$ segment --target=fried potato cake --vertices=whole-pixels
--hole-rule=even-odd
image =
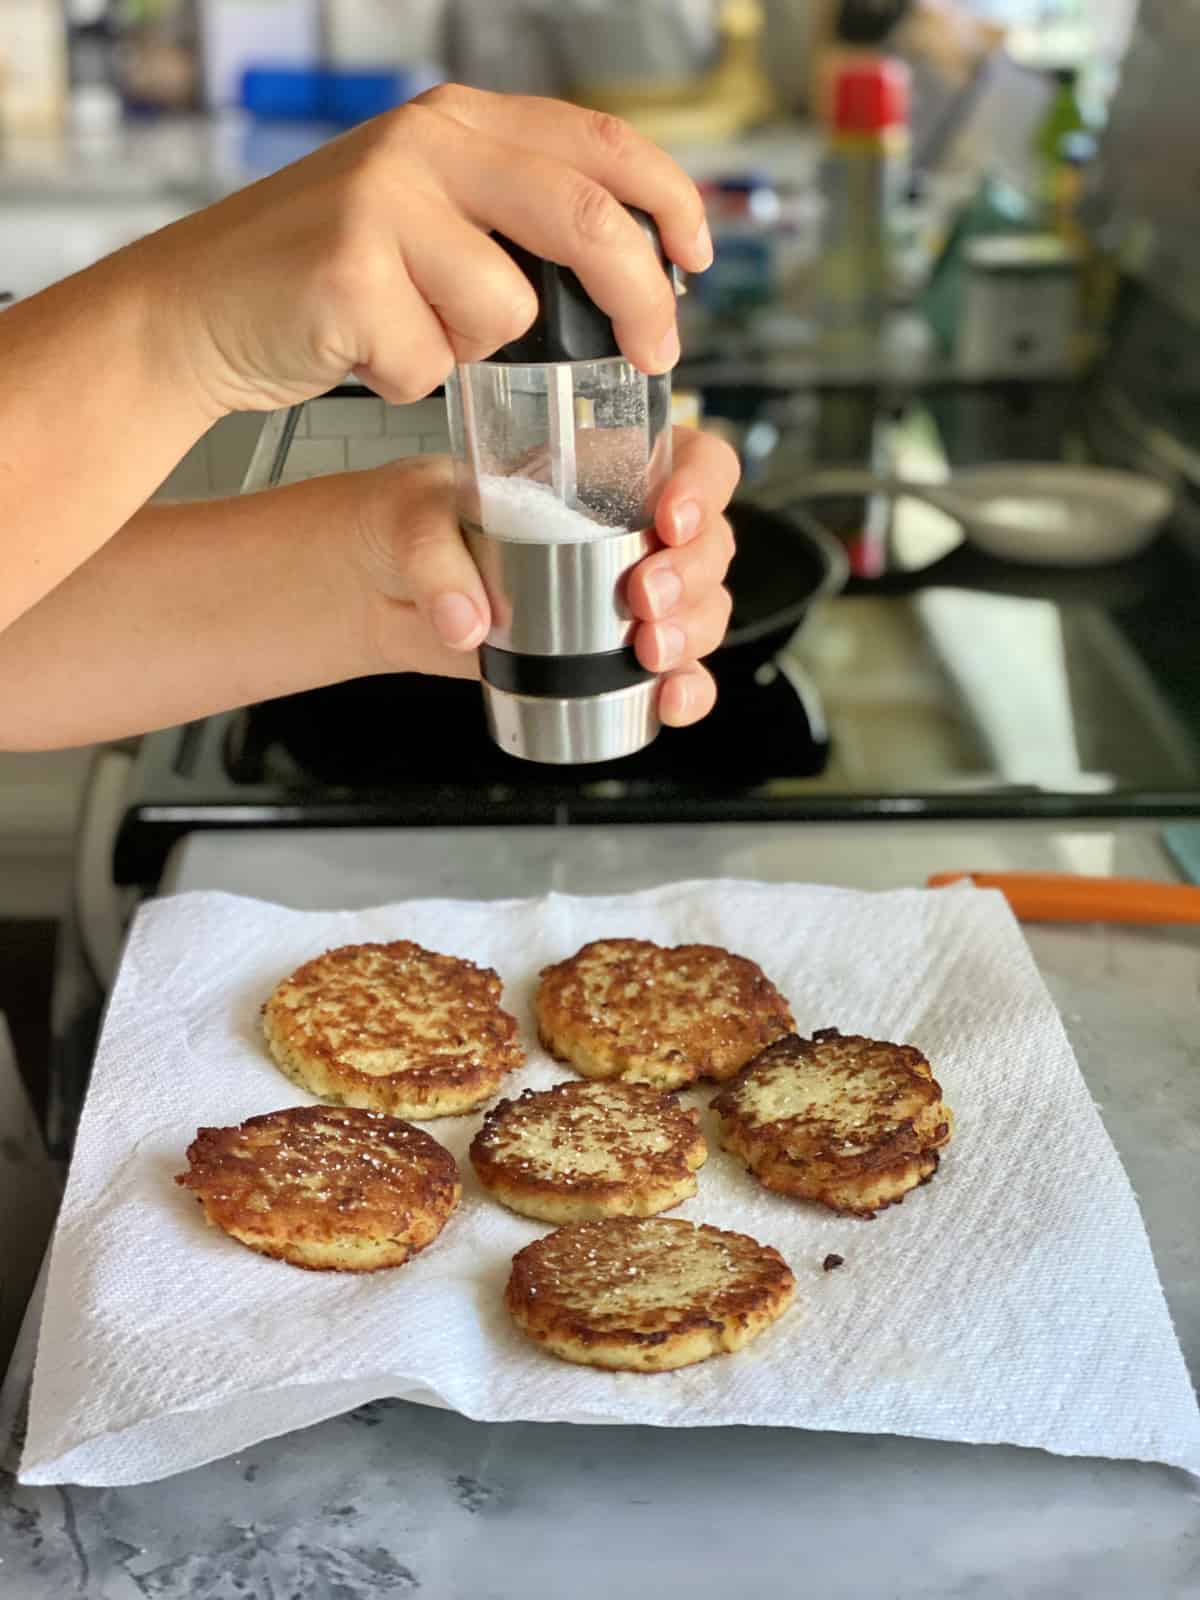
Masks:
[[[683,945],[669,949],[638,939],[603,939],[587,944],[570,959],[544,969],[534,1003],[543,1047],[586,1077],[643,1082],[667,1091],[706,1077],[724,1081],[795,1024],[786,1002],[756,963],[715,946]]]
[[[544,1091],[526,1090],[517,1100],[502,1100],[489,1111],[470,1148],[470,1158],[482,1184],[500,1203],[521,1214],[557,1224],[618,1215],[648,1217],[673,1207],[696,1193],[695,1172],[707,1159],[707,1147],[698,1126],[698,1112],[682,1109],[672,1097],[636,1082],[564,1082]]]
[[[506,1074],[524,1061],[515,1019],[500,1007],[501,982],[495,971],[403,941],[342,946],[314,958],[280,983],[263,1007],[264,1030],[273,1059],[292,1082],[328,1101],[420,1120],[465,1113],[497,1093]]]
[[[435,1239],[459,1201],[461,1189],[456,1161],[433,1137],[403,1121],[376,1112],[318,1105],[291,1108],[250,1118],[239,1126],[201,1129],[187,1151],[189,1169],[174,1181],[195,1193],[208,1222],[259,1253],[313,1270],[365,1272],[401,1265]]]
[[[926,1057],[913,1047],[842,1034],[829,1028],[804,1039],[792,1034],[772,1044],[714,1099],[721,1146],[739,1158],[767,1189],[817,1202],[839,1212],[865,1217],[902,1200],[907,1191],[931,1179],[939,1164],[938,1150],[951,1138],[952,1119]]]
[[[795,1278],[779,1253],[747,1236],[675,1219],[612,1218],[568,1224],[516,1253],[504,1300],[519,1329],[559,1358],[579,1364],[640,1372],[663,1372],[741,1348],[784,1313],[795,1294]]]

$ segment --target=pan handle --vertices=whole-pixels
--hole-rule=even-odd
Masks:
[[[835,467],[811,470],[783,484],[770,484],[770,491],[807,500],[846,496],[885,496],[892,499],[909,498],[925,503],[965,525],[971,511],[949,485],[875,475],[869,469]]]
[[[867,582],[871,593],[892,597],[912,597],[931,587],[965,588],[974,592],[1074,604],[1110,605],[1136,599],[1149,583],[1144,556],[1105,567],[1055,569],[1000,560],[980,550],[965,537],[962,542],[924,567],[892,568]],[[802,502],[828,497],[879,493],[917,496],[935,505],[939,487],[879,477],[862,468],[833,468],[797,473],[790,479],[754,489],[753,503],[789,515],[815,537],[833,543],[839,554],[840,587],[845,585],[848,567],[841,545],[822,524],[817,514]],[[937,506],[953,515],[949,504]]]
[[[1157,881],[1032,872],[941,872],[928,878],[928,887],[941,887],[964,880],[985,888],[995,888],[1004,894],[1019,920],[1034,922],[1101,922],[1131,925],[1200,924],[1200,888]]]

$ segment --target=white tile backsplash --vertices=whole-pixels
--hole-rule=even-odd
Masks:
[[[369,396],[319,399],[310,402],[306,408],[310,436],[320,438],[362,436],[379,436],[384,432],[385,408],[383,401]]]
[[[234,413],[222,419],[210,430],[205,440],[210,476],[210,493],[217,495],[232,495],[239,492],[265,420],[265,413]]]
[[[395,436],[375,438],[350,438],[346,441],[347,463],[351,470],[368,469],[384,465],[399,458],[420,453],[420,439]]]
[[[189,451],[156,492],[156,499],[199,499],[238,494],[265,419],[264,413],[237,413],[223,418]]]
[[[281,481],[286,484],[346,470],[346,458],[347,442],[344,438],[311,438],[307,439],[294,439],[284,465]]]
[[[438,396],[405,405],[385,407],[385,425],[387,433],[402,434],[446,434],[447,426],[445,401]]]
[[[449,442],[445,405],[440,397],[392,407],[373,397],[329,397],[310,402],[301,411],[281,481],[288,483],[343,470],[372,468],[408,455],[448,452]],[[246,412],[221,419],[183,459],[155,493],[158,499],[200,499],[238,494],[266,415]]]
[[[177,465],[156,491],[154,498],[162,500],[191,500],[207,498],[212,495],[210,464],[206,447],[206,439],[202,439]]]
[[[416,455],[421,453],[423,448],[420,436],[414,434],[406,436],[395,435],[387,441],[394,446],[394,458]]]

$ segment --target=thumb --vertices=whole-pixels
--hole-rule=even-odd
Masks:
[[[428,482],[422,482],[421,463],[410,462],[393,509],[394,522],[393,547],[397,579],[392,593],[412,605],[426,620],[439,641],[454,651],[468,652],[480,646],[491,625],[491,612],[483,582],[459,532],[448,464],[440,459],[429,461]]]
[[[439,640],[453,650],[470,651],[480,646],[490,626],[490,609],[481,578],[465,546],[456,523],[445,516],[423,520],[412,529],[406,542],[404,562],[409,599],[428,620]]]

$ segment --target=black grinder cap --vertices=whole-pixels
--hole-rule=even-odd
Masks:
[[[495,241],[507,252],[532,285],[537,295],[539,310],[534,322],[526,332],[498,349],[488,360],[505,364],[536,364],[603,359],[622,355],[609,317],[593,302],[572,270],[537,256],[503,235],[493,234]],[[629,212],[650,241],[674,290],[678,288],[678,270],[665,254],[657,228],[650,214],[630,206]]]

